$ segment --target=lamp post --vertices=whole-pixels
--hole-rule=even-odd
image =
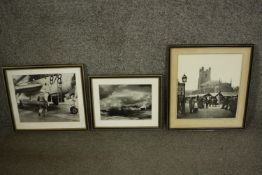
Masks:
[[[187,82],[187,76],[184,74],[182,77],[182,82],[185,83]]]
[[[185,114],[185,105],[186,101],[185,94],[185,84],[187,81],[187,76],[184,74],[182,77],[182,82],[184,83],[181,83],[183,87],[183,91],[182,102],[181,100],[182,104],[181,103],[182,106],[182,114]]]

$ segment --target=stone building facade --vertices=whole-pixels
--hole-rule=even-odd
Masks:
[[[210,66],[209,68],[205,70],[203,66],[202,68],[200,68],[199,72],[198,85],[198,89],[194,91],[193,90],[193,94],[201,94],[210,93],[227,92],[231,92],[235,90],[233,88],[231,82],[230,83],[226,82],[222,82],[219,80],[211,80],[211,70]]]

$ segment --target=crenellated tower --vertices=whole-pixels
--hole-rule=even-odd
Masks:
[[[203,66],[202,68],[199,69],[199,73],[198,84],[198,89],[200,89],[200,85],[206,82],[211,81],[211,70],[210,66],[209,68],[205,70]]]

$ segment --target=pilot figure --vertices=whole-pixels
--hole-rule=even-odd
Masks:
[[[47,111],[47,100],[46,102],[43,96],[38,96],[37,102],[38,100],[38,106],[39,110],[38,111],[38,115],[41,116],[45,117],[45,115]]]
[[[41,91],[43,94],[42,96],[38,96],[38,102],[39,106],[38,104],[39,108],[38,115],[41,116],[41,114],[44,118],[47,111],[47,107],[49,106],[48,102],[49,90],[49,86],[48,88],[47,83],[45,83],[45,84],[41,90]]]
[[[48,101],[49,91],[49,85],[48,87],[47,83],[45,83],[42,89],[41,90],[41,91],[44,95],[44,99],[47,103],[48,107],[49,105]]]

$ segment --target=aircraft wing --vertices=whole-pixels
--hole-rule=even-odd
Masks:
[[[25,84],[27,85],[23,85],[15,86],[15,90],[17,93],[21,93],[32,92],[39,91],[42,87],[42,85],[40,84]]]

